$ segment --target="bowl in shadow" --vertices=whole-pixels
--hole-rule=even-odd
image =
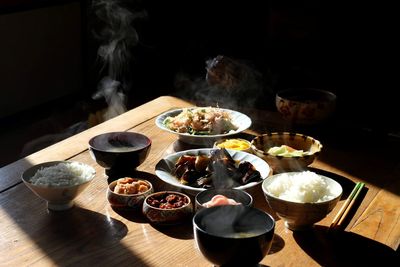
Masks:
[[[283,118],[295,124],[311,125],[314,124],[319,123],[330,117],[333,113],[336,107],[336,95],[330,91],[312,88],[293,88],[280,91],[276,94],[275,101],[277,110],[282,114]]]

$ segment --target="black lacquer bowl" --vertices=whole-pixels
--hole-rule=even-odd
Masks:
[[[110,132],[95,136],[89,140],[89,150],[92,157],[97,163],[105,169],[107,175],[114,175],[118,177],[128,176],[132,174],[137,167],[143,163],[149,154],[152,142],[148,137],[142,134],[134,132]]]
[[[196,213],[193,219],[193,225],[195,240],[198,247],[205,258],[212,263],[219,266],[250,266],[258,264],[268,253],[271,247],[273,239],[275,226],[275,222],[272,216],[256,208],[240,205],[234,206],[229,205],[225,206],[218,206],[201,210]]]

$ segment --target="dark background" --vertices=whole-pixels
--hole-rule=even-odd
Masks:
[[[338,95],[338,105],[335,117],[350,130],[363,129],[384,137],[398,135],[399,129],[396,91],[398,87],[394,79],[397,68],[396,34],[394,8],[380,3],[353,3],[333,1],[184,1],[180,0],[160,1],[151,0],[133,1],[115,1],[123,9],[132,13],[145,12],[146,16],[131,21],[128,26],[136,30],[139,37],[138,43],[123,47],[130,54],[117,78],[124,82],[120,89],[127,97],[127,108],[132,108],[160,95],[175,95],[190,99],[192,93],[178,81],[204,82],[206,61],[219,55],[224,55],[247,63],[263,76],[263,99],[255,104],[256,108],[274,110],[274,94],[281,89],[310,87],[330,90]],[[62,56],[72,51],[70,47],[79,47],[79,61],[60,60],[55,62],[40,61],[44,70],[65,67],[64,74],[71,70],[80,70],[64,77],[66,81],[75,80],[70,91],[53,94],[59,90],[64,90],[62,86],[31,84],[33,88],[11,88],[22,98],[32,92],[48,88],[49,94],[20,108],[15,100],[15,109],[1,114],[3,154],[1,164],[6,164],[24,155],[21,151],[27,142],[44,135],[61,133],[72,124],[87,119],[88,114],[107,106],[104,100],[93,100],[92,96],[98,89],[98,83],[107,74],[107,64],[97,57],[98,48],[114,35],[103,31],[111,24],[99,17],[98,1],[39,1],[19,0],[0,3],[0,19],[35,12],[49,13],[72,5],[71,13],[58,21],[53,35],[60,44],[57,48],[57,54]],[[12,68],[0,62],[2,73],[5,77],[22,73],[21,68]],[[34,35],[35,40],[47,52],[55,45],[39,35]],[[21,66],[33,60],[25,56],[16,57]],[[43,79],[51,79],[54,75],[42,70]],[[4,53],[22,54],[11,46]],[[27,40],[15,38],[22,48]],[[70,24],[78,21],[79,28]],[[69,27],[77,31],[64,31]],[[43,25],[36,30],[44,31]],[[2,29],[3,37],[8,33]],[[3,29],[9,26],[3,24]]]

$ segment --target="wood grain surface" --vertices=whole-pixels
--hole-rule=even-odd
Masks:
[[[162,227],[149,224],[140,212],[117,211],[111,208],[106,199],[107,178],[103,169],[93,161],[87,149],[87,142],[92,136],[109,131],[131,131],[143,133],[152,139],[152,146],[148,159],[138,168],[137,177],[147,179],[153,183],[155,190],[170,189],[179,190],[166,184],[155,176],[154,169],[157,162],[176,148],[177,137],[158,128],[154,122],[157,115],[172,108],[191,106],[188,102],[172,97],[160,97],[122,115],[2,168],[0,172],[0,259],[0,266],[202,266],[213,266],[199,253],[194,240],[191,222],[169,227]],[[329,176],[340,182],[345,190],[341,200],[332,212],[309,231],[293,232],[285,228],[283,223],[269,207],[264,198],[260,186],[249,190],[254,198],[256,207],[271,213],[277,221],[274,240],[270,253],[261,261],[261,266],[354,266],[354,264],[369,266],[375,263],[398,259],[397,253],[400,237],[400,184],[394,162],[379,160],[373,161],[393,170],[379,177],[379,182],[372,180],[373,172],[369,176],[365,170],[369,155],[324,144],[324,151],[329,157],[322,156],[313,163],[311,169]],[[73,160],[87,163],[96,169],[96,177],[86,190],[76,198],[75,207],[67,211],[59,212],[51,212],[46,209],[46,203],[31,192],[20,180],[21,173],[31,165],[52,160]],[[357,180],[366,182],[366,188],[360,203],[355,208],[346,228],[332,233],[328,231],[328,227]],[[363,256],[355,263],[353,255],[356,249],[363,248]],[[363,157],[349,163],[343,164],[345,157]],[[247,133],[258,134],[255,129]]]

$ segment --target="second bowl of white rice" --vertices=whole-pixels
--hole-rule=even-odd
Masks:
[[[284,220],[286,227],[292,230],[301,230],[310,228],[314,224],[318,222],[328,215],[336,205],[342,194],[343,190],[340,184],[331,178],[309,171],[303,171],[299,172],[290,172],[277,174],[265,179],[261,186],[269,206],[278,216]]]

